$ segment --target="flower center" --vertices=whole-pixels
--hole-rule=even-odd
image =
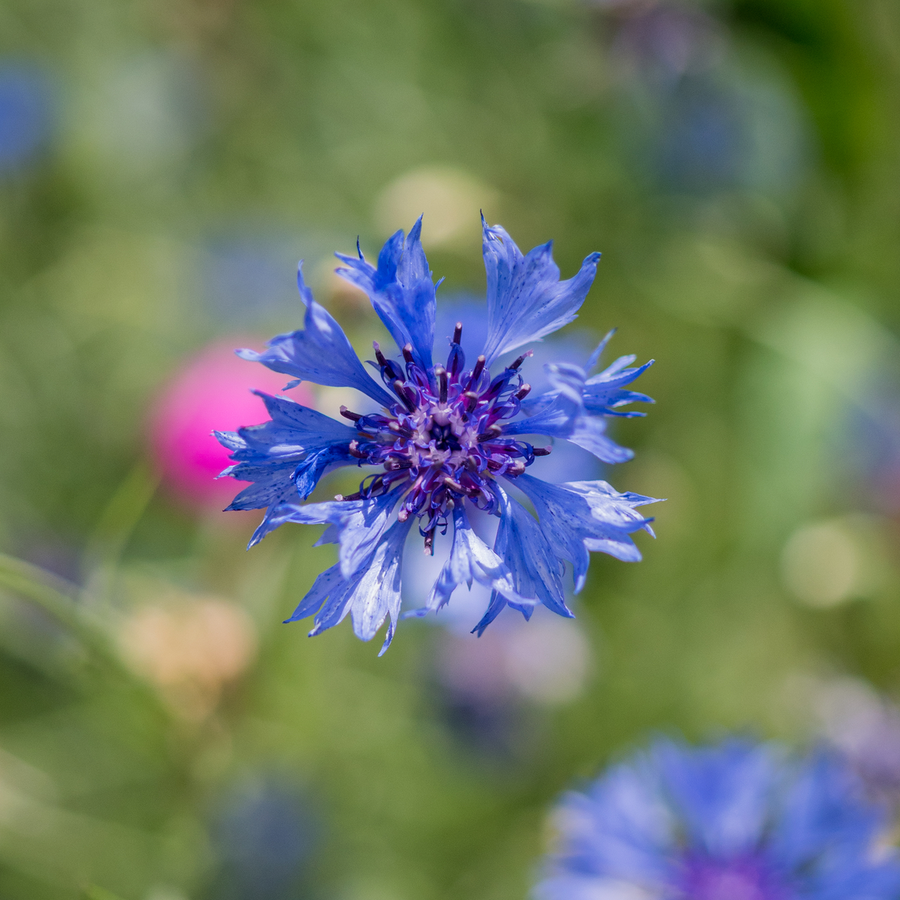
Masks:
[[[763,861],[752,857],[745,857],[728,860],[713,859],[706,857],[695,857],[687,860],[682,875],[679,896],[686,900],[789,900],[790,895],[780,880]]]
[[[400,487],[404,496],[398,516],[404,522],[411,514],[425,520],[420,526],[427,553],[432,551],[435,530],[446,531],[448,515],[457,503],[468,500],[484,511],[493,512],[499,501],[494,479],[498,475],[513,477],[522,474],[537,456],[549,454],[550,448],[536,448],[526,442],[503,436],[503,423],[520,413],[521,402],[531,390],[517,370],[532,353],[523,354],[493,379],[482,355],[469,370],[460,343],[463,325],[457,323],[446,365],[426,371],[415,359],[411,345],[403,348],[404,364],[386,358],[376,342],[374,348],[382,379],[397,398],[386,414],[359,415],[341,406],[341,414],[355,423],[360,436],[350,444],[350,453],[363,465],[381,466],[384,471],[365,478],[356,494],[341,499],[360,499],[379,495]]]

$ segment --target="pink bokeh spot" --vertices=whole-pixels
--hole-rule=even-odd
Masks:
[[[250,392],[256,388],[272,394],[280,393],[290,378],[238,357],[234,353],[235,347],[260,347],[261,341],[239,337],[215,342],[196,353],[169,379],[152,405],[149,420],[150,445],[164,485],[171,494],[193,506],[224,508],[245,484],[230,478],[216,480],[216,476],[230,464],[228,453],[212,435],[212,430],[229,431],[267,421],[268,415],[262,400]],[[291,398],[306,405],[312,405],[312,394],[304,384],[288,392]]]

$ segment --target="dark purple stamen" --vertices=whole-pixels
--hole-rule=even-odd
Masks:
[[[520,402],[531,390],[517,370],[531,354],[530,350],[492,379],[486,367],[486,357],[479,356],[471,370],[465,370],[465,356],[461,348],[462,324],[456,324],[446,366],[439,365],[427,373],[416,360],[412,345],[403,346],[403,366],[385,356],[376,342],[374,349],[382,380],[398,398],[386,414],[360,415],[341,407],[341,415],[355,422],[361,438],[350,443],[347,451],[362,464],[381,466],[384,472],[368,476],[352,499],[376,497],[399,488],[402,497],[398,512],[399,521],[407,521],[411,515],[425,519],[419,529],[425,539],[425,552],[432,553],[435,530],[446,530],[451,510],[465,498],[484,511],[495,513],[500,499],[493,478],[498,475],[514,477],[523,473],[536,457],[548,455],[550,448],[535,448],[523,441],[503,437],[504,423],[519,414]]]

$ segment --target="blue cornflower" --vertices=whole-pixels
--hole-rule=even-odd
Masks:
[[[523,255],[502,227],[483,224],[483,252],[487,275],[487,336],[483,351],[470,366],[462,347],[462,322],[455,325],[445,363],[434,363],[435,285],[420,242],[421,216],[407,236],[400,230],[385,243],[375,267],[359,256],[336,255],[344,264],[337,274],[364,290],[399,348],[396,357],[374,343],[376,381],[368,373],[336,321],[314,298],[298,271],[299,292],[306,306],[305,329],[273,338],[263,353],[241,349],[239,355],[294,378],[288,388],[304,381],[359,390],[382,411],[359,413],[340,407],[347,425],[286,398],[261,394],[272,421],[217,436],[235,461],[223,474],[254,483],[239,493],[228,509],[267,508],[250,546],[285,522],[328,525],[319,543],[339,544],[339,562],[320,575],[289,621],[315,615],[314,636],[351,614],[357,636],[370,641],[387,617],[391,618],[382,652],[389,646],[400,611],[402,551],[414,522],[430,554],[437,534],[445,535],[452,519],[449,557],[421,613],[441,608],[460,584],[476,581],[493,590],[487,611],[475,628],[479,635],[507,604],[529,617],[538,602],[569,618],[562,585],[566,562],[572,564],[576,590],[584,585],[590,551],[601,551],[630,562],[641,558],[630,534],[650,524],[635,508],[654,500],[634,493],[619,493],[602,480],[548,484],[526,472],[537,459],[551,452],[522,438],[537,435],[568,440],[611,464],[633,456],[605,434],[605,416],[641,414],[621,411],[626,404],[650,399],[625,388],[651,364],[631,368],[634,356],[624,357],[590,378],[609,335],[583,367],[569,362],[548,366],[550,389],[533,398],[520,370],[531,351],[504,365],[497,360],[526,343],[538,341],[572,321],[592,284],[599,254],[588,255],[575,277],[562,282],[548,242]],[[355,494],[301,506],[325,473],[346,466],[374,467]],[[468,513],[476,509],[500,518],[492,550],[474,530]],[[535,506],[537,519],[509,493],[513,485]]]
[[[778,746],[731,738],[717,745],[694,749],[664,740],[608,772],[582,792],[564,797],[556,816],[558,847],[533,895],[536,900],[895,900],[900,894],[900,859],[886,843],[888,823],[883,809],[864,798],[859,784],[846,766],[825,752],[794,759]]]

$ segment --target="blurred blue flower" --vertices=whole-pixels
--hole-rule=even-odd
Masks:
[[[281,777],[269,775],[246,778],[232,786],[216,805],[211,834],[220,864],[211,893],[217,900],[285,900],[297,897],[304,870],[315,848],[318,826],[306,797],[292,782]]]
[[[45,72],[34,63],[6,61],[0,64],[0,172],[17,169],[31,160],[44,146],[49,137],[52,127],[52,94],[50,80]]]
[[[585,900],[597,898],[658,898],[664,900],[894,900],[900,890],[900,860],[884,843],[888,824],[882,808],[866,800],[849,768],[824,752],[793,761],[775,746],[734,739],[696,749],[665,741],[611,769],[583,792],[568,795],[558,809],[559,849],[550,859],[533,896],[538,900]]]
[[[316,615],[312,636],[339,623],[350,612],[357,636],[370,641],[387,617],[391,618],[382,652],[390,645],[400,610],[402,551],[414,521],[430,555],[438,532],[444,536],[453,521],[450,555],[419,615],[442,608],[459,584],[478,582],[493,590],[487,611],[474,629],[480,634],[508,604],[529,618],[537,604],[570,618],[561,583],[567,561],[573,566],[576,591],[584,585],[590,551],[600,551],[631,562],[641,558],[630,534],[650,524],[635,508],[653,500],[633,493],[618,493],[604,481],[574,481],[553,486],[525,472],[535,461],[551,452],[522,438],[533,434],[570,441],[610,464],[629,459],[633,454],[608,438],[603,420],[630,403],[650,399],[627,388],[651,363],[633,368],[634,356],[622,357],[599,374],[589,378],[609,338],[603,341],[583,367],[570,362],[548,366],[549,389],[533,397],[520,371],[531,351],[498,368],[498,359],[525,344],[540,340],[573,320],[592,283],[599,254],[590,254],[575,277],[562,282],[548,242],[523,255],[504,229],[483,223],[483,250],[487,276],[487,333],[483,353],[468,367],[462,344],[463,324],[455,324],[445,365],[434,363],[436,289],[420,241],[421,217],[407,236],[400,230],[387,241],[374,267],[362,256],[337,256],[345,265],[337,273],[363,290],[400,350],[393,358],[374,345],[379,384],[366,371],[337,322],[315,300],[299,273],[299,289],[306,308],[305,329],[274,338],[263,353],[242,349],[240,355],[300,381],[356,389],[383,408],[383,412],[359,413],[340,407],[348,426],[286,398],[262,395],[272,421],[216,436],[232,453],[234,464],[222,474],[253,483],[236,497],[229,509],[268,508],[250,546],[285,522],[329,525],[319,542],[339,544],[339,562],[320,575],[289,621]],[[329,502],[301,505],[324,474],[340,466],[376,466],[354,494]],[[500,518],[493,550],[474,530],[466,510],[477,509]],[[539,521],[508,492],[511,485],[520,490],[536,509]]]
[[[735,47],[724,23],[700,7],[675,0],[626,0],[602,5],[610,8],[613,39],[611,54],[618,81],[628,98],[622,132],[631,135],[631,153],[665,189],[701,196],[734,189],[773,194],[782,198],[800,182],[814,151],[810,129],[804,117],[802,103],[774,63],[762,65]]]

